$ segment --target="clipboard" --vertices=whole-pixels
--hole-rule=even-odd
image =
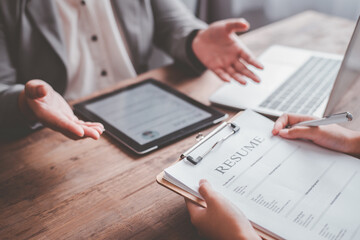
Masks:
[[[161,173],[156,176],[156,179],[157,183],[174,192],[182,196],[203,207],[207,207],[205,201],[197,197],[164,179],[164,171],[161,172]],[[240,111],[228,121],[224,121],[220,126],[211,132],[205,137],[191,148],[187,151],[188,152],[190,152],[195,149],[199,146],[204,142],[205,142],[213,136],[218,130],[220,128],[227,124],[231,124],[233,121],[235,119],[242,114],[243,111]],[[262,239],[271,240],[275,240],[278,239],[272,236],[255,224],[250,221],[252,225],[257,233]],[[185,153],[181,155],[179,159],[175,162],[173,163],[175,164],[179,161],[180,161],[184,160],[187,156],[186,157],[186,152]]]

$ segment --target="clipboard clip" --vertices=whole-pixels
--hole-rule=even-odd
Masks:
[[[185,156],[184,154],[180,157],[184,158],[194,165],[196,165],[208,154],[218,145],[225,141],[226,140],[231,136],[236,133],[240,130],[240,127],[234,123],[230,122],[228,123],[227,123],[219,129],[213,134],[215,134],[219,132],[226,127],[230,127],[232,131],[227,135],[217,141],[206,151],[201,155],[195,158],[189,155]],[[206,140],[200,144],[194,149],[190,150],[193,151],[202,144],[206,141]]]

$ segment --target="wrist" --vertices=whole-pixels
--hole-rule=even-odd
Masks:
[[[36,120],[36,118],[31,109],[29,105],[28,104],[26,97],[25,90],[24,90],[20,92],[18,99],[18,107],[21,113],[25,118],[27,122],[35,122]]]
[[[360,158],[360,133],[355,131],[351,131],[351,133],[349,137],[348,136],[347,144],[349,147],[347,153],[358,158]]]
[[[201,40],[202,36],[201,36],[204,31],[205,30],[201,29],[196,31],[195,31],[191,44],[191,48],[195,56],[199,59],[199,56],[198,58],[199,53],[197,51],[198,47],[199,49],[199,44],[201,44]]]
[[[347,147],[345,153],[349,154],[355,157],[360,158],[360,132],[349,130],[349,134],[348,135],[345,143]]]
[[[206,70],[206,66],[203,64],[199,58],[198,54],[196,50],[197,48],[197,44],[199,44],[199,35],[203,30],[199,29],[201,30],[195,30],[190,33],[188,37],[186,46],[187,56],[196,69],[200,71],[200,72]]]

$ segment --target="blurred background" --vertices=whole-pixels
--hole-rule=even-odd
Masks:
[[[354,21],[360,16],[360,0],[181,0],[196,16],[208,23],[227,18],[238,17],[242,17],[248,20],[251,26],[251,30],[250,31],[268,24],[296,14],[308,10],[312,10],[349,19]],[[172,59],[162,52],[154,47],[154,51],[151,60],[150,67],[153,68],[159,67],[172,62]]]

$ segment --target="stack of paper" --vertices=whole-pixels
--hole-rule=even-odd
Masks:
[[[277,238],[294,239],[332,239],[336,240],[355,239],[360,239],[360,161],[350,156],[325,149],[303,141],[290,141],[271,134],[274,122],[254,112],[248,110],[232,121],[240,126],[240,130],[214,149],[198,164],[194,165],[184,159],[164,171],[164,179],[173,184],[200,198],[198,191],[198,184],[200,179],[207,179],[214,188],[242,210],[252,223],[258,228]],[[200,155],[222,136],[228,134],[226,128],[221,132],[214,135],[208,143],[204,143],[191,154],[195,156]]]

